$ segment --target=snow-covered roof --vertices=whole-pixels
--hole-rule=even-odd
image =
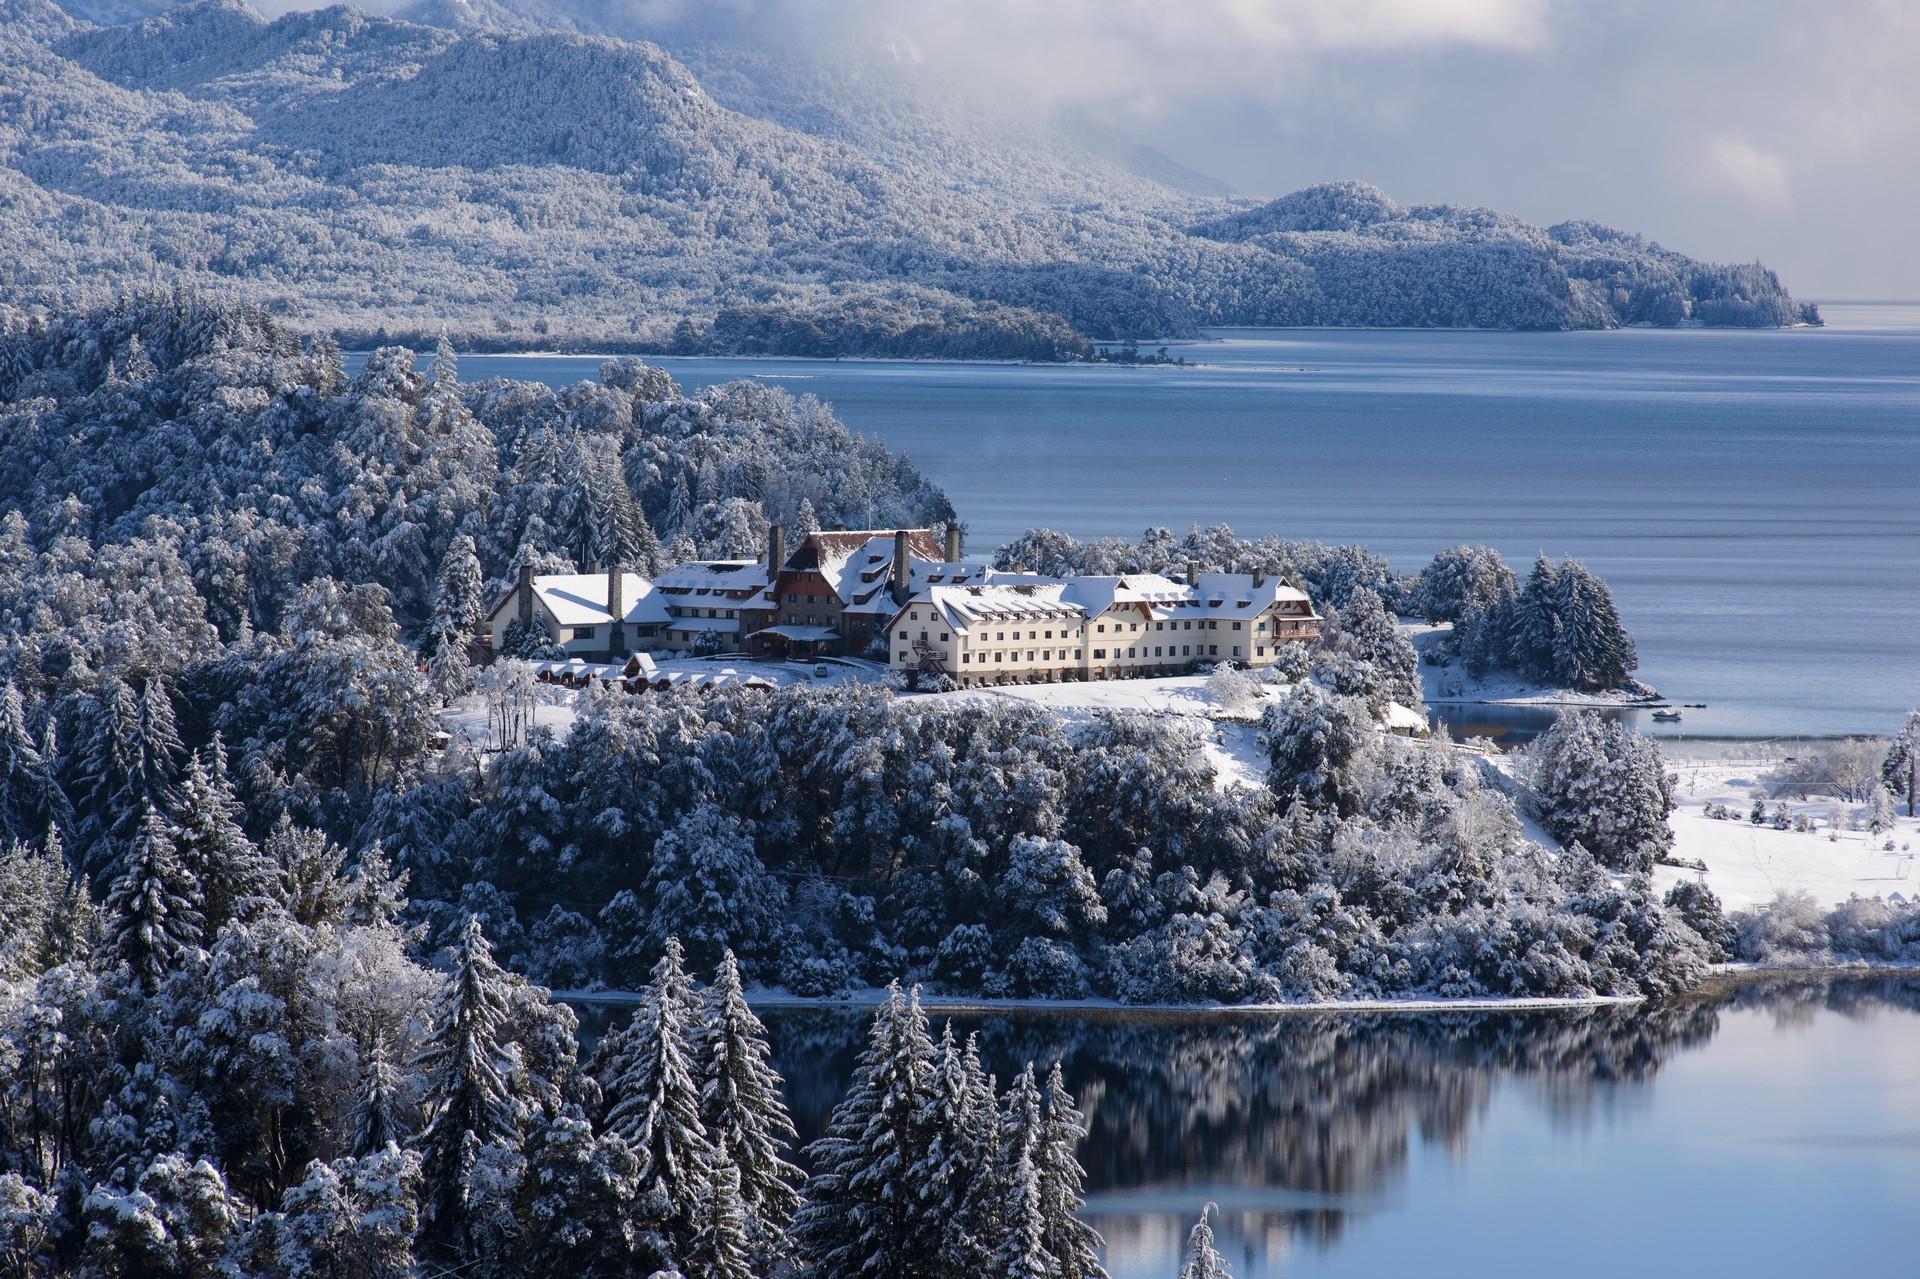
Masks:
[[[1423,734],[1429,727],[1427,717],[1412,709],[1397,702],[1388,702],[1384,722],[1390,731],[1406,731]]]
[[[558,574],[536,575],[533,579],[534,596],[561,626],[589,626],[607,623],[612,620],[609,610],[609,574]],[[634,624],[659,624],[668,621],[666,606],[650,581],[631,572],[620,575],[624,622]]]
[[[763,591],[771,580],[763,560],[685,561],[666,569],[653,580],[657,588],[677,596],[684,592],[692,595],[748,591]]]
[[[1256,585],[1251,574],[1202,574],[1194,584],[1151,573],[1105,576],[1046,577],[1038,575],[981,570],[976,580],[957,586],[936,585],[916,591],[913,599],[930,601],[956,629],[966,629],[977,621],[1101,616],[1115,609],[1139,609],[1152,619],[1255,617],[1278,604],[1302,606],[1302,616],[1313,616],[1310,600],[1303,592],[1270,578]]]

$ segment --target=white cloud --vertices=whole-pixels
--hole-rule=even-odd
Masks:
[[[1694,162],[1685,165],[1693,185],[1709,190],[1728,188],[1749,200],[1772,209],[1780,209],[1791,203],[1792,191],[1787,164],[1780,156],[1743,138],[1732,136],[1717,136],[1709,139],[1693,152]]]

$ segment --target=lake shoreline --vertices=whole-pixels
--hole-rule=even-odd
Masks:
[[[919,994],[919,1006],[928,1014],[1052,1016],[1084,1020],[1214,1022],[1302,1015],[1344,1015],[1548,1012],[1631,1006],[1709,997],[1742,987],[1783,979],[1848,980],[1920,976],[1920,963],[1836,961],[1828,964],[1806,963],[1763,965],[1739,962],[1715,965],[1701,982],[1668,996],[1500,997],[1451,998],[1418,996],[1404,998],[1285,1003],[1208,1004],[1198,1003],[1128,1004],[1109,999],[1053,1000]],[[837,995],[805,996],[773,988],[749,988],[745,997],[755,1009],[861,1011],[879,1007],[888,997],[887,989],[875,987]],[[644,991],[614,989],[549,991],[552,998],[563,1003],[620,1007],[636,1007],[647,997]]]

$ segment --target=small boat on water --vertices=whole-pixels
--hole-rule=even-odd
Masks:
[[[1674,709],[1652,711],[1652,720],[1668,722],[1680,721],[1682,717],[1682,711]]]

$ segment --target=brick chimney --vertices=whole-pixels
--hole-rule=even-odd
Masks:
[[[890,568],[892,598],[896,604],[904,604],[910,592],[910,568],[909,531],[903,529],[895,531],[893,556]]]
[[[945,560],[949,563],[959,563],[961,556],[961,534],[957,523],[949,523],[945,532]]]
[[[786,555],[783,526],[776,523],[769,526],[767,543],[768,549],[768,573],[770,579],[779,573],[786,559]]]
[[[518,618],[524,623],[531,624],[533,617],[533,574],[531,564],[523,563],[519,570],[518,593]]]

